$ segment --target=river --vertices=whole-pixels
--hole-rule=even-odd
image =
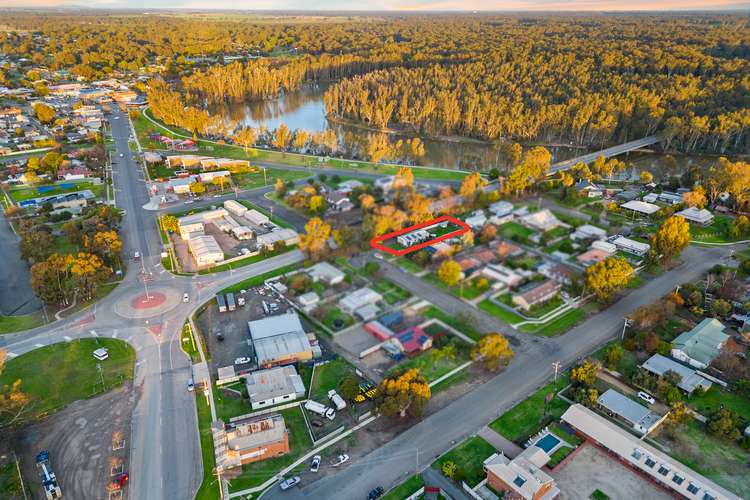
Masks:
[[[302,129],[312,132],[319,132],[329,128],[334,130],[346,149],[351,150],[355,144],[364,144],[370,131],[363,128],[335,123],[327,119],[323,97],[326,88],[326,84],[307,84],[300,89],[272,100],[254,101],[215,106],[210,109],[212,114],[223,114],[227,119],[242,125],[256,128],[263,127],[272,131],[284,122],[291,130]],[[451,168],[486,169],[496,166],[497,154],[489,145],[482,143],[428,139],[424,139],[425,156],[416,163],[421,165]],[[583,154],[585,150],[562,147],[549,148],[553,155],[553,161],[559,161]],[[391,140],[397,140],[394,133]],[[405,139],[411,136],[401,136]]]

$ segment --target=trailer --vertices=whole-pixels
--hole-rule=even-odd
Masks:
[[[39,469],[42,483],[47,500],[53,500],[62,498],[62,494],[61,489],[57,483],[56,475],[52,470],[49,460],[49,452],[45,450],[39,453],[36,458],[36,464]]]
[[[223,294],[220,293],[216,295],[216,299],[218,307],[219,312],[226,312],[227,310],[227,304],[226,302]]]
[[[305,409],[306,409],[316,414],[327,418],[332,421],[334,420],[336,415],[335,410],[313,400],[307,400],[304,405]]]
[[[226,300],[227,306],[229,311],[235,311],[236,309],[236,304],[234,294],[230,292],[226,294]]]

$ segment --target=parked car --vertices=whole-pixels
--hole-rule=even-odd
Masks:
[[[224,336],[222,331],[221,331],[218,327],[214,329],[214,334],[219,342],[224,340]]]
[[[369,492],[368,496],[368,500],[375,500],[381,497],[384,493],[384,489],[382,486],[378,486]]]
[[[650,404],[654,404],[655,402],[655,398],[649,394],[643,391],[639,391],[638,393],[638,397],[643,400]]]
[[[336,459],[331,465],[334,467],[337,467],[345,463],[349,460],[349,456],[346,454],[340,454]]]
[[[320,466],[321,460],[321,456],[319,455],[315,455],[312,460],[310,467],[310,471],[316,473],[314,472],[318,472]]]
[[[301,482],[301,478],[298,476],[294,476],[292,477],[287,479],[281,482],[280,485],[281,490],[285,491],[293,487]]]
[[[124,157],[124,155],[125,154],[121,153],[119,155],[120,158]]]
[[[311,422],[311,424],[315,427],[319,428],[323,426],[324,424],[321,420],[317,419],[312,419]]]
[[[187,386],[188,391],[192,391],[191,392],[194,390],[194,382],[192,378],[189,378]]]
[[[139,251],[135,251],[134,254],[134,260],[138,261],[141,257],[141,255]]]
[[[251,362],[251,359],[248,357],[239,357],[234,360],[234,364],[238,365],[242,364],[246,364]]]

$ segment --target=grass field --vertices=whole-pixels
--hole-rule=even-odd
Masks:
[[[721,408],[722,406],[737,413],[747,419],[750,414],[750,398],[734,392],[724,391],[714,384],[709,390],[704,393],[699,395],[695,394],[691,395],[688,401],[688,405],[700,413],[707,416]]]
[[[213,445],[213,439],[210,426],[211,424],[211,415],[209,407],[204,396],[198,392],[195,392],[196,401],[203,468],[204,475],[202,483],[196,494],[196,500],[218,500],[220,497],[220,488],[214,471],[215,467],[215,457]]]
[[[527,243],[530,235],[534,233],[532,230],[515,222],[509,222],[498,227],[498,234],[503,238],[509,239],[523,243]]]
[[[519,330],[526,332],[548,337],[562,334],[571,328],[577,323],[585,318],[586,314],[582,309],[572,309],[558,317],[540,325],[530,324],[521,326]]]
[[[345,360],[340,357],[323,365],[316,366],[313,375],[311,383],[310,398],[320,402],[327,402],[328,398],[327,394],[329,390],[337,388],[340,380],[350,374],[355,374],[354,368]]]
[[[390,370],[392,371],[405,371],[414,368],[419,369],[423,376],[430,382],[435,380],[470,360],[469,350],[469,345],[462,340],[455,337],[452,337],[449,343],[455,346],[455,356],[442,356],[439,348],[433,348],[414,357],[399,363]]]
[[[42,314],[38,312],[29,315],[9,316],[0,316],[0,334],[10,333],[35,328],[44,324],[44,318]]]
[[[486,476],[483,470],[483,461],[496,452],[495,448],[485,440],[477,436],[472,436],[447,453],[436,460],[431,467],[440,471],[443,464],[449,461],[454,462],[461,470],[465,476],[464,480],[469,486],[474,487]]]
[[[488,299],[486,299],[479,303],[479,308],[491,315],[511,325],[525,320],[524,318],[496,304]]]
[[[24,201],[30,199],[68,193],[85,190],[90,190],[96,197],[101,197],[104,190],[104,184],[95,184],[90,181],[79,182],[69,181],[64,181],[47,191],[40,192],[39,189],[47,187],[47,185],[31,187],[21,187],[11,189],[9,193],[12,199],[16,202]],[[69,185],[71,187],[60,187]]]
[[[522,443],[549,422],[560,417],[570,405],[555,394],[548,408],[547,418],[544,414],[546,398],[548,394],[556,392],[554,382],[543,387],[502,415],[490,424],[491,428],[508,439],[518,443]],[[558,391],[567,385],[569,381],[567,374],[558,376],[557,387]]]
[[[240,396],[234,397],[226,393],[216,386],[212,386],[217,417],[227,423],[231,418],[240,416],[251,412],[252,411],[248,403],[242,400]],[[225,387],[239,391],[241,391],[241,383],[234,383]]]
[[[372,287],[374,290],[380,293],[388,304],[394,304],[403,300],[405,300],[411,297],[411,293],[402,288],[389,280],[383,279],[372,282]]]
[[[89,398],[117,387],[132,379],[135,359],[135,352],[129,344],[120,340],[103,338],[88,338],[50,345],[37,349],[7,361],[4,372],[0,376],[0,386],[11,385],[17,380],[21,380],[21,391],[29,395],[31,399],[29,410],[34,415],[43,416],[76,400]],[[93,351],[100,347],[107,348],[109,352],[109,359],[99,362],[92,355]],[[101,374],[96,366],[101,365]]]
[[[470,319],[459,316],[457,317],[451,316],[438,309],[433,306],[430,306],[422,312],[425,317],[438,319],[460,332],[473,339],[478,341],[483,335],[471,321]]]
[[[424,480],[420,474],[416,474],[411,477],[385,494],[382,498],[382,500],[404,500],[424,486]]]
[[[228,263],[222,264],[198,271],[198,274],[202,275],[221,272],[232,269],[236,269],[259,262],[278,255],[294,250],[298,246],[294,245],[284,247],[284,249],[280,251],[269,251],[268,253],[249,256],[239,260]]]

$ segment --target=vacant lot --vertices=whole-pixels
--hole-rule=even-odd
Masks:
[[[477,485],[485,476],[483,469],[483,464],[484,460],[496,452],[495,448],[485,440],[477,436],[472,436],[447,453],[436,460],[431,466],[440,471],[443,464],[450,461],[454,462],[464,474],[464,481],[469,485],[473,487]]]

